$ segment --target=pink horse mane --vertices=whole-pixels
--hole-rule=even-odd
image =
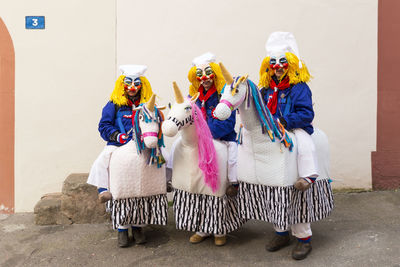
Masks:
[[[202,171],[205,178],[205,182],[212,190],[214,193],[218,188],[219,184],[218,179],[218,167],[217,154],[213,142],[213,138],[210,131],[208,126],[199,107],[195,103],[191,103],[192,109],[192,114],[194,121],[197,136],[198,140],[198,149],[199,167]]]

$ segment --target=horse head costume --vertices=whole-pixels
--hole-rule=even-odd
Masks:
[[[166,136],[173,137],[180,131],[182,138],[175,148],[174,153],[173,180],[172,178],[173,187],[179,189],[194,193],[221,196],[225,194],[227,183],[227,147],[222,143],[213,139],[201,111],[195,103],[198,97],[198,93],[190,99],[184,99],[180,90],[174,81],[174,89],[176,102],[172,107],[167,119],[162,126],[163,132]]]
[[[132,119],[133,123],[133,138],[130,142],[114,151],[111,157],[109,170],[110,174],[110,191],[114,199],[120,199],[136,197],[142,197],[166,193],[165,170],[163,165],[164,161],[159,147],[164,146],[161,125],[163,121],[163,115],[160,110],[164,108],[155,107],[155,96],[154,94],[148,102],[134,109],[136,112]]]

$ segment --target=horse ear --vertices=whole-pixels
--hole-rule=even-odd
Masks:
[[[158,110],[162,110],[166,109],[166,106],[161,106],[157,107]]]
[[[191,99],[190,101],[193,103],[196,102],[200,94],[198,91]]]
[[[141,107],[137,107],[132,109],[133,111],[137,111],[141,109]]]
[[[240,82],[245,82],[248,78],[249,75],[247,74],[243,76],[242,77],[242,81]]]
[[[235,96],[237,87],[238,87],[240,83],[244,83],[248,78],[248,74],[247,74],[243,76],[235,83],[234,88],[231,92],[232,92],[232,96]]]

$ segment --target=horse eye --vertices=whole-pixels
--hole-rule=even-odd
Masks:
[[[236,93],[239,93],[239,89],[236,89]]]
[[[191,107],[185,107],[185,111],[191,110]]]
[[[142,120],[142,122],[144,118],[143,115],[139,115],[139,120]]]

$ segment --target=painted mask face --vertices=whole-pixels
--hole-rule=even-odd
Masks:
[[[213,82],[215,75],[210,65],[206,64],[206,65],[197,66],[196,73],[196,78],[199,82],[200,80],[200,84],[206,87],[207,86],[211,86]]]
[[[287,59],[285,55],[281,55],[279,56],[271,56],[269,64],[271,69],[276,70],[282,68],[286,70],[288,67],[288,63]]]
[[[140,79],[139,77],[134,79],[133,79],[129,77],[125,77],[123,82],[124,84],[124,88],[126,92],[136,92],[140,89],[142,88],[142,84]]]

